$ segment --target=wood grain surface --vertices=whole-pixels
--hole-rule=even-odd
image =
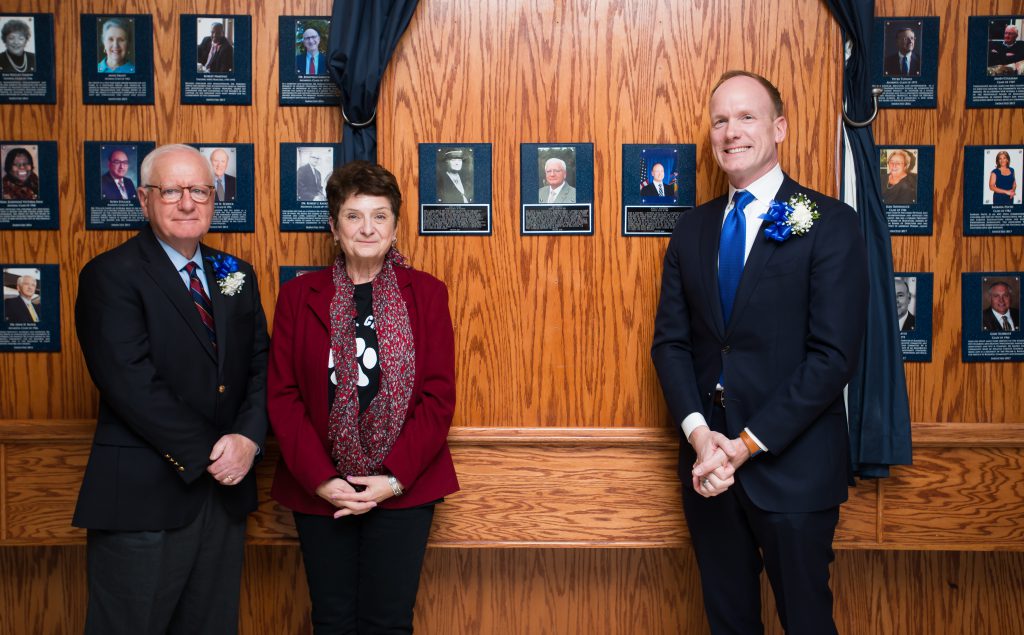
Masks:
[[[696,571],[678,506],[670,425],[649,354],[665,239],[620,237],[622,143],[696,143],[698,202],[724,192],[725,182],[709,154],[706,117],[707,91],[722,71],[743,66],[776,80],[786,101],[791,133],[782,148],[782,164],[795,179],[828,194],[836,193],[833,149],[840,98],[840,33],[823,2],[738,3],[661,0],[422,0],[383,80],[379,121],[379,161],[395,172],[406,195],[398,242],[416,265],[448,283],[456,335],[458,400],[452,444],[465,489],[441,507],[429,549],[417,612],[417,630],[429,633],[705,633]],[[208,243],[254,262],[268,315],[272,314],[280,265],[325,265],[333,255],[327,234],[279,232],[279,143],[339,141],[342,129],[338,109],[278,106],[278,16],[328,14],[331,0],[125,0],[116,10],[153,14],[157,73],[154,106],[82,106],[79,14],[111,10],[102,0],[4,0],[3,12],[55,12],[57,105],[0,105],[3,139],[53,139],[59,143],[60,231],[0,231],[0,261],[60,264],[61,353],[0,353],[0,633],[80,633],[85,608],[83,534],[68,526],[87,449],[98,401],[75,338],[72,314],[79,270],[88,259],[128,238],[130,231],[84,231],[82,144],[86,139],[255,144],[256,232],[208,236]],[[941,18],[938,109],[884,110],[874,127],[878,143],[936,145],[934,235],[893,238],[895,269],[935,272],[933,362],[906,365],[915,439],[915,466],[896,468],[892,479],[858,485],[842,512],[834,579],[841,633],[1021,633],[1022,576],[1024,375],[1020,364],[960,362],[960,272],[1021,269],[1024,237],[962,237],[962,146],[1021,141],[1024,123],[1017,109],[964,109],[967,15],[1024,13],[1017,0],[877,0],[877,15],[937,15]],[[272,447],[259,469],[263,506],[250,522],[242,611],[242,633],[308,633],[310,628],[303,572],[288,514],[266,497],[275,456]],[[595,157],[594,237],[520,237],[519,232],[519,143],[593,142]],[[481,142],[493,144],[494,234],[490,237],[418,237],[418,143]],[[251,106],[183,106],[179,103],[180,13],[250,14],[253,19],[253,102]],[[1014,553],[904,552],[889,549],[1006,549]],[[602,549],[476,548],[482,546],[598,546]],[[766,592],[768,633],[780,633]]]
[[[584,633],[599,635],[663,635],[707,633],[695,561],[688,549],[526,550],[427,549],[416,609],[415,632],[452,635],[565,635]],[[832,572],[836,621],[841,633],[883,635],[1007,635],[1024,632],[1024,617],[1019,609],[1020,588],[1024,588],[1024,553],[883,552],[839,551]],[[0,606],[0,633],[15,635],[63,635],[82,631],[86,604],[84,547],[0,548]],[[298,546],[265,547],[248,547],[243,575],[240,634],[247,635],[308,635],[311,631],[305,578]],[[762,613],[767,635],[781,635],[770,591],[764,584]]]

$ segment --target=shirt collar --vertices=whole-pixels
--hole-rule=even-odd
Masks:
[[[764,175],[749,185],[744,189],[752,194],[756,199],[767,203],[775,197],[781,187],[785,177],[780,165],[776,162],[775,166]],[[729,201],[732,201],[737,189],[730,184],[729,189]]]
[[[202,258],[202,253],[201,248],[197,246],[195,253],[192,258],[186,258],[180,253],[163,241],[158,237],[155,238],[169,258],[177,271],[182,271],[188,262],[194,262],[197,266],[199,270],[205,274]]]

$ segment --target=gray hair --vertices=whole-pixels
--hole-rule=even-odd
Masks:
[[[209,174],[210,184],[215,180],[214,172],[210,161],[197,150],[191,146],[183,144],[166,144],[158,147],[152,151],[143,159],[140,169],[140,185],[155,185],[150,182],[150,178],[154,165],[159,158],[167,154],[179,152],[191,154],[201,159]]]
[[[30,274],[25,274],[20,276],[16,280],[16,286],[20,288],[21,285],[24,279],[31,279],[38,284],[38,278]]]
[[[105,37],[107,31],[112,28],[118,28],[125,32],[126,38],[129,45],[132,43],[132,30],[129,22],[123,19],[112,17],[104,21],[101,30],[101,37]]]
[[[562,159],[555,157],[548,158],[545,163],[545,171],[548,165],[553,162],[559,163],[563,171],[567,171],[567,166],[566,162]]]

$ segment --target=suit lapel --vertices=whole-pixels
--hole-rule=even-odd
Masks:
[[[332,279],[333,277],[333,265],[332,265],[323,270],[323,274],[317,273],[305,274],[318,276],[315,282],[310,288],[311,292],[307,299],[307,305],[313,312],[323,325],[328,332],[330,332],[330,305],[333,298],[334,287]]]
[[[217,361],[214,351],[190,295],[178,273],[158,242],[150,227],[145,225],[138,236],[140,249],[144,263],[143,268],[161,291],[166,295],[181,317],[188,325],[212,360]]]
[[[716,326],[719,338],[724,338],[725,328],[723,315],[719,297],[718,274],[718,256],[723,212],[726,204],[727,197],[721,197],[711,202],[709,213],[704,214],[700,228],[699,247],[700,251],[699,260],[702,266],[701,277],[704,289],[704,296],[710,299],[708,303],[713,317],[712,321]]]
[[[737,291],[730,320],[730,325],[735,323],[757,285],[759,278],[765,270],[768,261],[779,244],[777,241],[766,238],[763,231],[769,226],[769,220],[763,220],[761,224],[757,229],[757,235],[747,258]],[[775,197],[776,201],[786,201],[797,191],[797,184],[787,176]]]

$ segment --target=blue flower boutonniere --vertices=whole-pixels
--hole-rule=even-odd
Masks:
[[[820,218],[817,205],[802,193],[794,194],[787,202],[771,201],[768,207],[768,211],[759,217],[773,222],[765,230],[765,237],[780,242],[787,240],[791,235],[802,236],[810,230],[814,222]]]
[[[238,293],[243,287],[245,280],[245,276],[242,272],[238,271],[238,261],[234,257],[225,255],[218,254],[213,257],[206,258],[211,262],[217,283],[222,293],[227,296],[232,296]]]

